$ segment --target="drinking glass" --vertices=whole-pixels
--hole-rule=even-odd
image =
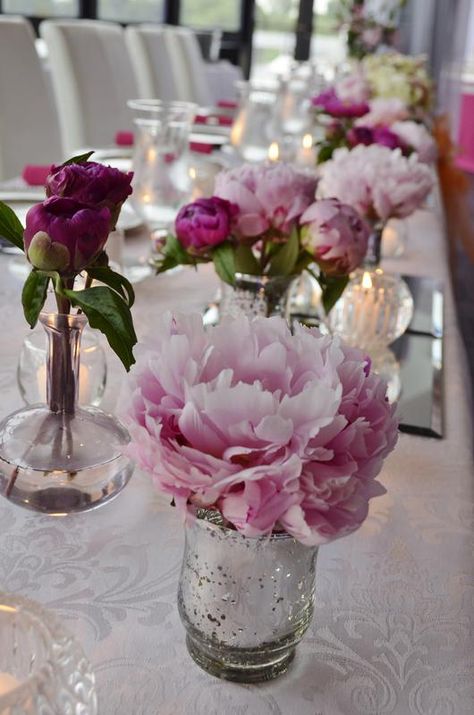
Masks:
[[[151,231],[169,229],[172,225],[179,208],[191,198],[192,188],[192,180],[189,170],[189,137],[197,106],[187,102],[166,102],[158,100],[130,100],[127,105],[134,111],[135,139],[133,162],[134,179],[131,200],[133,207],[143,219]]]

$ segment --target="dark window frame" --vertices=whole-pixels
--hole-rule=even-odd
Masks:
[[[241,66],[245,76],[249,77],[252,58],[252,39],[255,22],[255,0],[240,0],[240,27],[236,32],[227,31],[223,32],[221,52],[221,57]],[[300,0],[298,23],[295,29],[295,56],[299,59],[307,59],[312,29],[313,9],[313,0]],[[168,24],[179,25],[181,0],[164,0],[163,21]],[[74,19],[97,19],[98,5],[98,0],[78,0],[79,13],[71,17]],[[38,35],[39,24],[46,18],[42,17],[28,17]],[[2,12],[2,0],[0,0],[0,15]],[[122,22],[123,25],[134,24]]]

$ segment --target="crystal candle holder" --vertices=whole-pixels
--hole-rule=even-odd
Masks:
[[[35,603],[19,596],[0,592],[0,715],[97,715],[97,703],[94,674],[78,643],[64,631],[54,616]]]
[[[370,354],[382,351],[405,332],[413,316],[414,305],[412,296],[406,283],[399,276],[388,274],[379,268],[372,270],[357,270],[352,276],[343,294],[326,317],[325,322],[331,333],[340,335],[349,345],[365,350]]]

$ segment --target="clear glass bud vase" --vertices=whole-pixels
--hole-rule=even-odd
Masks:
[[[190,654],[197,664],[212,675],[229,680],[252,683],[273,679],[286,671],[294,656],[296,647],[310,624],[313,613],[317,548],[305,546],[286,533],[276,533],[266,537],[250,538],[224,526],[221,515],[217,512],[203,510],[186,525],[186,540],[178,593],[178,605],[180,616],[187,633],[187,646]]]
[[[245,314],[248,318],[258,317],[269,317],[278,315],[288,320],[289,316],[289,303],[288,298],[290,286],[295,276],[257,276],[236,272],[235,277],[235,283],[233,287],[226,283],[222,283],[222,295],[219,310],[219,318],[230,316],[235,318]]]
[[[117,495],[130,479],[134,464],[122,453],[129,440],[128,433],[113,416],[91,406],[78,408],[80,347],[81,336],[88,319],[83,315],[42,313],[39,318],[48,336],[46,367],[47,384],[46,391],[47,404],[33,405],[11,414],[0,423],[0,492],[11,501],[31,509],[56,515],[88,510],[99,506]]]

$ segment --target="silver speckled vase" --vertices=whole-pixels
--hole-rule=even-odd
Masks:
[[[273,679],[286,671],[294,656],[296,646],[309,626],[313,613],[317,548],[305,546],[286,533],[276,533],[268,537],[248,538],[222,525],[222,519],[217,512],[204,511],[186,526],[186,540],[178,593],[178,606],[181,619],[186,629],[188,651],[197,664],[212,675],[229,680],[250,683]]]

